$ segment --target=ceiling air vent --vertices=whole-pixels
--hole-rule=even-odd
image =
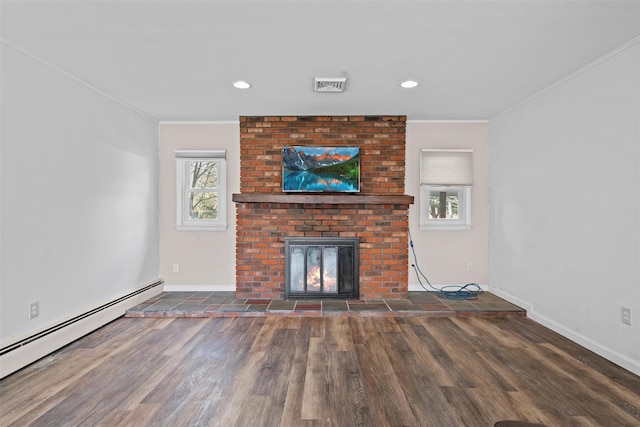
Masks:
[[[343,92],[345,87],[346,82],[346,78],[315,78],[314,85],[314,90],[317,92]]]

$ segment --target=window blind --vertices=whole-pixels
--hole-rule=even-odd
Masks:
[[[226,150],[175,150],[175,158],[178,159],[226,159]]]
[[[472,161],[473,150],[469,149],[421,149],[421,179],[420,183],[424,185],[472,185],[473,180]]]

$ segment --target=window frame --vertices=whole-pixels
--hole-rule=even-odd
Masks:
[[[424,230],[471,230],[471,191],[473,183],[473,149],[461,148],[422,148],[420,154],[420,222],[419,229]],[[458,192],[458,219],[440,218],[429,218],[430,204],[430,193],[443,192]]]
[[[471,229],[471,186],[440,186],[428,185],[422,184],[420,190],[420,230],[467,230]],[[431,193],[444,192],[458,192],[458,219],[442,218],[429,218],[429,214],[430,206],[429,202]]]
[[[227,192],[226,165],[226,150],[177,150],[175,153],[176,171],[176,229],[182,231],[225,231],[228,227],[226,219],[227,201],[226,190]],[[218,187],[215,189],[198,189],[197,192],[216,193],[218,197],[218,218],[215,220],[196,220],[189,218],[188,211],[189,207],[188,196],[191,191],[190,185],[191,163],[196,161],[213,162],[218,163]]]

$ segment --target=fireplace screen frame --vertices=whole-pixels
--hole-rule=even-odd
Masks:
[[[285,299],[359,299],[359,238],[343,237],[285,237]],[[321,248],[321,254],[324,252],[322,248],[333,247],[337,248],[336,263],[336,272],[337,288],[335,292],[330,292],[316,291],[310,292],[306,291],[307,285],[307,255],[310,248],[317,248]],[[292,251],[300,247],[304,247],[304,265],[305,289],[302,293],[291,289],[291,257]],[[352,249],[351,260],[351,266],[343,264],[339,256],[340,248],[345,248]],[[338,274],[345,269],[349,270],[349,275],[353,282],[347,289],[343,287]],[[320,261],[322,270],[324,259]]]

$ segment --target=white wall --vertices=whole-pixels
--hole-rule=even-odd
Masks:
[[[444,123],[430,122],[408,122],[407,127],[406,166],[406,193],[415,196],[415,203],[410,208],[410,228],[419,267],[432,284],[437,287],[445,285],[463,285],[469,283],[488,284],[488,143],[488,123],[478,123],[450,122]],[[420,153],[422,148],[473,148],[473,181],[471,201],[472,205],[471,211],[472,230],[449,231],[443,230],[420,230]],[[410,251],[409,274],[410,290],[421,290],[414,269],[410,267],[414,262],[413,255]]]
[[[72,78],[2,43],[1,177],[1,223],[0,342],[4,345],[137,290],[158,278],[158,129],[157,122],[139,115]],[[30,302],[40,303],[40,316],[29,321],[28,310]]]
[[[529,316],[640,375],[640,46],[637,40],[563,82],[505,114],[490,123],[490,289],[529,308]],[[621,306],[632,309],[633,326],[621,323]]]
[[[240,188],[239,123],[200,123],[180,124],[162,123],[160,127],[160,274],[165,280],[165,290],[235,290],[235,231],[236,210],[231,198],[233,193],[238,193]],[[176,175],[175,150],[225,149],[227,153],[227,219],[228,227],[226,231],[176,231]],[[179,272],[173,273],[173,264],[179,264]]]

